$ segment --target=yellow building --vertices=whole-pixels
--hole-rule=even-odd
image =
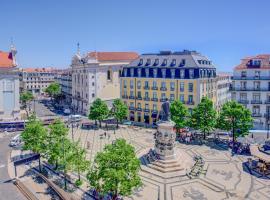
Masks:
[[[184,103],[190,112],[200,101],[203,96],[206,96],[213,100],[214,104],[216,104],[216,68],[214,67],[209,59],[194,51],[189,51],[185,50],[181,52],[176,52],[164,51],[157,54],[143,54],[137,59],[132,62],[126,67],[124,67],[121,76],[121,96],[123,101],[128,105],[129,111],[128,119],[138,123],[155,124],[155,122],[159,120],[161,105],[167,99],[171,101],[178,99]]]

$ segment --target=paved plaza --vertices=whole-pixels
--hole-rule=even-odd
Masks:
[[[177,200],[181,199],[194,200],[208,200],[231,199],[242,199],[265,200],[270,199],[270,181],[269,177],[261,177],[249,174],[248,168],[244,164],[247,160],[248,156],[231,155],[230,151],[221,148],[213,144],[205,145],[189,145],[177,143],[176,150],[193,157],[199,154],[205,162],[204,168],[206,172],[195,178],[190,178],[187,176],[178,176],[165,178],[149,171],[143,170],[143,165],[140,174],[143,181],[143,186],[136,191],[133,196],[125,198],[129,200],[143,200]],[[87,149],[87,155],[90,160],[93,161],[95,154],[103,149],[105,145],[110,143],[117,138],[123,138],[130,142],[135,147],[138,157],[149,150],[149,148],[153,148],[154,141],[153,134],[156,130],[150,129],[124,127],[124,126],[114,132],[113,130],[109,131],[101,130],[86,130],[74,128],[74,140],[80,139],[81,145]],[[70,136],[71,138],[71,129]]]

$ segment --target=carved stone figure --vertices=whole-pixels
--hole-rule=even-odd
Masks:
[[[170,121],[170,103],[167,98],[166,101],[162,104],[161,108],[162,106],[162,121]]]

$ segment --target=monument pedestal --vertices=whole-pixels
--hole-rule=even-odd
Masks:
[[[159,159],[152,163],[151,163],[150,167],[154,169],[164,173],[169,172],[173,172],[183,170],[183,169],[177,159],[176,156],[174,149],[175,145],[175,141],[176,135],[174,131],[174,127],[175,123],[171,121],[161,121],[158,125],[156,136],[155,145],[155,151],[156,153],[159,157]]]

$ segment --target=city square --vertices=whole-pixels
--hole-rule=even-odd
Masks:
[[[191,179],[187,176],[164,178],[148,171],[141,170],[140,175],[143,181],[143,186],[135,191],[134,195],[125,199],[143,199],[147,200],[166,199],[190,199],[194,200],[201,199],[249,199],[270,199],[270,176],[263,177],[255,175],[251,175],[246,164],[248,156],[238,155],[232,156],[230,151],[222,148],[215,144],[199,145],[176,143],[176,149],[180,149],[191,157],[198,155],[202,156],[205,162],[204,168],[206,173]],[[157,130],[123,126],[116,131],[103,129],[95,130],[87,130],[74,128],[74,140],[80,140],[82,145],[87,151],[88,159],[93,160],[95,154],[103,149],[106,144],[110,144],[115,140],[119,138],[124,138],[136,149],[136,153],[139,157],[145,152],[154,147],[154,137],[153,133]],[[69,135],[72,139],[71,129]],[[106,137],[104,134],[106,131]]]

